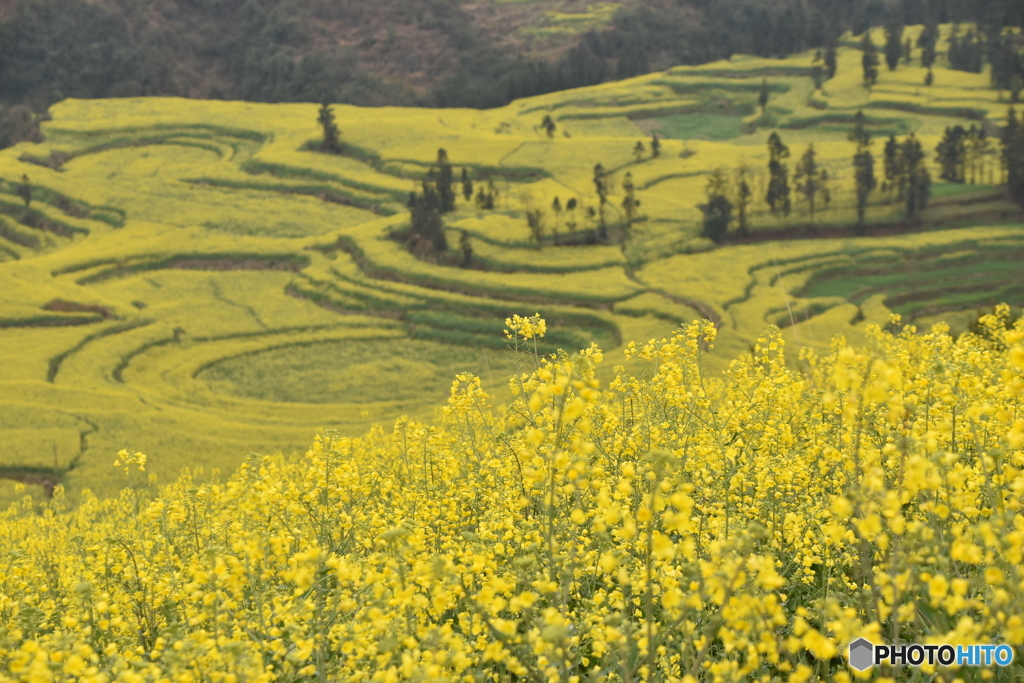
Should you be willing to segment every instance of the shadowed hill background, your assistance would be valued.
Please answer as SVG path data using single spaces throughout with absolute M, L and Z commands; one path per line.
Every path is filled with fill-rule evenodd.
M 105 97 L 161 95 L 274 102 L 330 100 L 352 104 L 493 107 L 518 98 L 635 75 L 677 64 L 698 64 L 739 53 L 778 57 L 828 43 L 846 30 L 856 32 L 891 20 L 910 23 L 970 21 L 989 28 L 1021 24 L 1024 5 L 1010 0 L 689 0 L 623 0 L 614 4 L 581 0 L 383 0 L 127 0 L 0 0 L 0 105 L 24 104 L 40 114 L 52 103 L 68 97 Z

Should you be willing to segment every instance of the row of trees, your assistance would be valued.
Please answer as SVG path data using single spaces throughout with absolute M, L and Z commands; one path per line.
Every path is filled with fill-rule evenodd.
M 871 137 L 862 111 L 856 112 L 848 139 L 856 146 L 852 159 L 856 213 L 855 232 L 863 235 L 870 196 L 879 188 L 888 195 L 884 203 L 905 203 L 907 220 L 916 220 L 927 206 L 931 183 L 924 148 L 913 133 L 900 140 L 890 135 L 882 152 L 883 179 L 880 184 L 876 176 Z M 786 219 L 791 214 L 793 190 L 803 199 L 811 224 L 819 208 L 827 209 L 832 201 L 831 175 L 819 162 L 812 142 L 797 161 L 790 185 L 789 148 L 775 131 L 768 137 L 767 182 L 763 197 L 769 214 Z M 436 162 L 422 182 L 422 192 L 409 194 L 411 224 L 405 239 L 410 250 L 422 257 L 436 258 L 449 250 L 442 217 L 456 208 L 457 185 L 446 150 L 439 148 Z M 698 206 L 703 216 L 704 235 L 715 241 L 722 241 L 735 221 L 740 237 L 749 234 L 753 193 L 750 169 L 742 164 L 730 177 L 720 168 L 710 175 L 706 188 L 707 201 Z M 983 182 L 987 173 L 991 183 L 997 150 L 982 128 L 972 124 L 969 129 L 959 125 L 947 128 L 935 151 L 941 179 L 951 182 Z M 1011 195 L 1024 205 L 1024 128 L 1011 107 L 1003 137 L 1002 163 Z M 576 215 L 578 201 L 571 197 L 564 206 L 557 196 L 549 207 L 555 220 L 549 222 L 545 209 L 532 207 L 526 211 L 527 226 L 538 247 L 543 245 L 548 229 L 557 245 L 562 227 L 574 234 L 579 226 Z M 609 242 L 610 175 L 599 162 L 594 168 L 593 179 L 598 208 L 588 207 L 583 214 L 597 241 Z M 622 180 L 623 198 L 620 207 L 626 232 L 637 218 L 640 205 L 631 171 Z M 324 131 L 323 151 L 340 150 L 340 136 L 331 107 L 322 104 L 317 118 Z M 479 209 L 493 209 L 497 191 L 492 179 L 476 188 L 475 202 Z M 473 201 L 475 184 L 464 166 L 459 183 L 465 202 Z M 464 267 L 472 262 L 472 247 L 467 233 L 460 239 Z M 646 150 L 641 141 L 633 148 L 639 162 Z M 659 155 L 660 145 L 656 136 L 652 138 L 652 157 Z
M 814 224 L 817 211 L 829 208 L 833 200 L 833 180 L 828 170 L 820 165 L 814 145 L 810 143 L 795 165 L 792 176 L 787 161 L 792 154 L 776 131 L 768 139 L 767 183 L 763 199 L 768 213 L 779 218 L 788 218 L 793 208 L 794 191 L 805 205 L 809 223 Z M 901 140 L 890 136 L 883 153 L 884 178 L 880 189 L 888 195 L 884 203 L 905 202 L 907 220 L 916 220 L 926 206 L 930 192 L 931 179 L 926 164 L 926 155 L 919 140 L 912 134 Z M 740 166 L 730 176 L 720 168 L 710 175 L 705 189 L 706 201 L 698 205 L 703 215 L 704 235 L 715 241 L 724 240 L 732 223 L 736 223 L 738 235 L 743 236 L 749 234 L 754 194 L 751 187 L 751 171 L 745 166 Z M 872 141 L 862 112 L 857 112 L 849 139 L 856 146 L 852 159 L 856 215 L 855 232 L 862 235 L 865 225 L 865 216 L 871 195 L 880 185 L 875 174 L 875 160 L 871 151 Z
M 927 166 L 927 154 L 914 133 L 900 139 L 891 135 L 886 141 L 881 155 L 882 177 L 876 177 L 872 140 L 864 113 L 857 111 L 848 139 L 855 145 L 852 160 L 856 214 L 855 234 L 863 234 L 866 227 L 866 211 L 876 190 L 886 194 L 879 204 L 903 203 L 908 221 L 916 221 L 927 206 L 931 188 L 931 176 Z M 763 197 L 769 214 L 787 219 L 793 208 L 793 191 L 803 200 L 811 224 L 818 209 L 828 209 L 832 201 L 833 189 L 829 170 L 819 164 L 814 144 L 810 143 L 795 165 L 791 184 L 788 162 L 792 153 L 776 131 L 768 139 L 767 181 Z M 734 222 L 741 237 L 749 233 L 755 196 L 750 168 L 742 164 L 730 174 L 719 168 L 710 174 L 706 187 L 707 202 L 700 203 L 705 237 L 722 242 Z M 441 215 L 455 209 L 452 169 L 443 148 L 438 154 L 437 167 L 432 169 L 423 183 L 423 194 L 410 196 L 412 218 L 410 246 L 415 252 L 427 243 L 435 254 L 447 250 Z M 935 151 L 941 179 L 951 182 L 983 182 L 986 175 L 991 183 L 997 149 L 984 130 L 974 125 L 966 129 L 959 125 L 948 128 Z M 1024 125 L 1011 107 L 1003 134 L 1001 159 L 1010 195 L 1024 206 Z M 525 216 L 533 239 L 541 247 L 549 230 L 556 245 L 563 227 L 573 234 L 578 229 L 577 209 L 582 208 L 574 197 L 563 204 L 557 196 L 550 206 L 551 218 L 543 208 L 530 208 Z M 600 163 L 595 165 L 593 176 L 598 208 L 585 207 L 583 217 L 587 228 L 593 230 L 597 241 L 608 242 L 611 176 Z M 631 172 L 626 173 L 622 182 L 621 214 L 625 231 L 636 221 L 640 204 Z M 461 180 L 464 199 L 468 202 L 473 195 L 473 185 L 464 167 Z M 461 243 L 464 265 L 472 259 L 469 237 L 464 234 Z
M 968 182 L 972 184 L 984 183 L 987 175 L 989 185 L 993 183 L 995 168 L 998 164 L 999 151 L 984 129 L 973 124 L 967 130 L 961 125 L 946 128 L 943 137 L 936 149 L 936 161 L 940 168 L 939 178 L 950 182 L 963 183 Z
M 981 30 L 969 29 L 963 34 L 958 23 L 953 25 L 946 54 L 950 69 L 980 73 L 985 62 L 991 64 L 991 84 L 994 89 L 1009 91 L 1011 101 L 1016 102 L 1024 85 L 1024 59 L 1019 38 L 1016 34 L 1005 31 L 1006 25 L 996 21 L 981 23 Z M 893 15 L 885 26 L 884 58 L 890 71 L 896 70 L 901 60 L 907 64 L 911 63 L 912 43 L 910 39 L 903 40 L 904 25 L 900 15 Z M 930 86 L 934 80 L 931 69 L 936 59 L 936 47 L 939 36 L 938 23 L 930 17 L 918 37 L 917 46 L 921 48 L 921 65 L 929 69 L 925 84 Z M 863 78 L 866 85 L 870 87 L 877 81 L 879 61 L 877 49 L 866 30 L 861 39 Z

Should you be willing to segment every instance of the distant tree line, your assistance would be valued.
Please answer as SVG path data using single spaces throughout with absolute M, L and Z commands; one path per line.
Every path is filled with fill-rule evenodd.
M 24 103 L 40 114 L 48 104 L 64 98 L 151 95 L 201 96 L 259 101 L 329 101 L 369 105 L 498 106 L 517 98 L 632 76 L 676 64 L 697 64 L 741 53 L 776 57 L 811 48 L 821 49 L 820 75 L 835 73 L 835 41 L 847 29 L 859 35 L 869 26 L 886 25 L 892 45 L 887 45 L 885 60 L 896 59 L 902 25 L 971 22 L 982 28 L 975 36 L 968 33 L 950 51 L 954 68 L 976 69 L 979 40 L 986 60 L 993 64 L 993 81 L 1002 89 L 1011 91 L 1020 60 L 1019 45 L 1001 33 L 1004 27 L 1024 25 L 1024 3 L 1013 0 L 772 0 L 680 0 L 676 2 L 646 2 L 621 8 L 609 26 L 584 33 L 574 47 L 554 61 L 528 58 L 492 40 L 475 25 L 458 0 L 382 0 L 378 3 L 316 0 L 153 0 L 143 3 L 120 0 L 98 3 L 81 0 L 16 0 L 0 21 L 0 100 L 7 105 Z M 325 21 L 357 23 L 384 11 L 398 23 L 410 23 L 438 35 L 439 48 L 453 51 L 450 65 L 432 76 L 435 84 L 427 93 L 417 93 L 397 76 L 383 77 L 362 60 L 360 50 L 375 50 L 379 40 L 369 37 L 357 47 L 308 49 L 317 42 L 311 27 Z M 394 34 L 390 53 L 408 59 Z M 197 62 L 205 67 L 202 75 L 194 73 Z

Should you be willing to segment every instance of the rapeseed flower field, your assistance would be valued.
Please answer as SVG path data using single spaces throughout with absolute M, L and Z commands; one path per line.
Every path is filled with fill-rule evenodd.
M 859 636 L 879 642 L 1024 645 L 1024 320 L 1011 324 L 1009 307 L 1000 306 L 971 333 L 954 339 L 942 323 L 921 331 L 893 317 L 888 331 L 871 324 L 860 348 L 837 336 L 823 355 L 802 351 L 794 367 L 778 328 L 770 328 L 720 376 L 707 369 L 717 329 L 705 320 L 644 344 L 628 343 L 613 362 L 595 344 L 576 353 L 540 353 L 550 326 L 539 316 L 506 319 L 505 331 L 516 370 L 500 395 L 489 395 L 473 374 L 458 374 L 438 423 L 407 419 L 353 438 L 324 430 L 302 458 L 253 455 L 223 481 L 192 470 L 159 487 L 147 455 L 125 449 L 106 465 L 122 480 L 121 494 L 104 500 L 87 494 L 73 506 L 60 486 L 38 514 L 31 497 L 0 514 L 0 681 L 513 681 L 836 681 L 905 679 L 905 669 L 853 672 L 844 659 L 846 645 Z M 915 677 L 935 681 L 1020 680 L 1024 667 L 1018 657 L 1007 669 L 921 666 Z M 613 379 L 603 384 L 598 377 L 610 361 Z
M 745 56 L 525 99 L 494 110 L 334 107 L 344 154 L 318 154 L 317 106 L 156 98 L 66 100 L 53 106 L 41 141 L 0 151 L 0 508 L 20 499 L 13 486 L 20 480 L 41 504 L 58 482 L 74 502 L 86 487 L 103 497 L 121 489 L 109 457 L 122 449 L 149 454 L 150 468 L 168 482 L 185 466 L 234 472 L 247 452 L 301 454 L 319 427 L 351 438 L 401 416 L 432 423 L 451 376 L 471 371 L 492 394 L 511 370 L 499 335 L 509 314 L 538 311 L 550 322 L 540 353 L 598 345 L 617 354 L 630 339 L 667 338 L 679 323 L 701 318 L 714 322 L 718 339 L 706 359 L 715 374 L 756 345 L 766 326 L 777 325 L 795 360 L 805 348 L 825 355 L 836 333 L 855 345 L 866 344 L 868 324 L 885 324 L 893 312 L 925 327 L 943 318 L 961 333 L 979 310 L 1003 301 L 1019 308 L 1024 284 L 1014 269 L 1022 251 L 1019 210 L 995 188 L 998 165 L 990 160 L 978 186 L 936 182 L 918 230 L 885 236 L 841 237 L 855 215 L 849 134 L 856 111 L 863 111 L 880 165 L 884 137 L 915 134 L 937 179 L 932 151 L 949 125 L 977 125 L 994 132 L 1007 115 L 987 76 L 935 66 L 933 85 L 923 86 L 924 69 L 906 64 L 864 88 L 856 39 L 846 35 L 838 49 L 836 75 L 816 85 L 813 51 L 775 60 Z M 395 236 L 410 224 L 409 199 L 437 159 L 444 147 L 456 175 L 493 194 L 493 208 L 482 208 L 459 189 L 453 211 L 444 216 L 449 261 L 416 258 Z M 782 218 L 766 210 L 767 139 L 774 131 L 791 148 L 790 170 L 812 142 L 832 200 L 812 217 L 831 237 L 769 241 L 766 236 L 810 221 L 808 204 L 795 196 L 792 215 Z M 749 166 L 753 244 L 716 245 L 701 235 L 701 204 L 710 173 L 732 174 Z M 898 222 L 904 210 L 879 188 L 865 211 L 869 224 Z M 593 233 L 601 210 L 621 234 L 612 243 L 563 245 L 557 240 Z M 640 204 L 628 227 L 623 206 L 627 176 Z M 602 206 L 593 181 L 596 164 L 603 167 L 608 200 Z M 526 216 L 541 213 L 540 240 L 532 233 Z M 616 373 L 600 365 L 597 378 L 608 384 Z M 953 27 L 941 26 L 940 56 Z M 763 112 L 757 103 L 762 85 L 770 94 Z M 551 28 L 564 27 L 566 17 L 551 15 Z M 28 178 L 30 203 L 19 193 Z

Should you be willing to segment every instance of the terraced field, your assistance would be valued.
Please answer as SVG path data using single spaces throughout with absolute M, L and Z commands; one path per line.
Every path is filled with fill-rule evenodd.
M 993 186 L 936 186 L 920 227 L 904 230 L 899 206 L 879 201 L 867 214 L 877 226 L 868 237 L 847 237 L 852 215 L 849 127 L 854 112 L 864 108 L 875 136 L 914 132 L 931 151 L 946 125 L 974 122 L 996 127 L 1006 113 L 986 77 L 938 68 L 931 89 L 918 66 L 882 73 L 875 89 L 860 86 L 860 50 L 842 47 L 837 75 L 816 90 L 811 78 L 812 53 L 781 60 L 742 58 L 524 100 L 490 111 L 335 107 L 347 154 L 338 157 L 308 150 L 319 134 L 316 105 L 273 105 L 169 99 L 67 100 L 54 107 L 44 142 L 0 152 L 0 477 L 0 504 L 18 479 L 40 496 L 58 480 L 74 490 L 114 490 L 113 454 L 124 447 L 146 452 L 160 477 L 186 466 L 231 470 L 248 452 L 303 449 L 319 426 L 354 433 L 405 414 L 420 416 L 443 398 L 456 372 L 473 371 L 494 391 L 508 370 L 501 333 L 506 315 L 540 312 L 550 323 L 549 348 L 581 348 L 597 341 L 607 352 L 629 341 L 664 336 L 679 323 L 703 316 L 719 324 L 718 359 L 745 352 L 768 324 L 780 325 L 791 344 L 821 349 L 837 331 L 857 340 L 869 322 L 886 322 L 891 311 L 926 322 L 938 316 L 963 320 L 980 306 L 1024 300 L 1019 264 L 1024 242 L 1019 213 Z M 454 249 L 465 231 L 474 252 L 472 269 L 419 261 L 388 235 L 409 223 L 406 199 L 432 164 L 442 146 L 459 172 L 493 180 L 499 196 L 492 212 L 461 200 L 445 221 Z M 812 222 L 800 203 L 787 223 L 769 216 L 763 205 L 767 135 L 777 129 L 796 157 L 812 141 L 832 180 L 832 201 Z M 621 223 L 622 181 L 631 172 L 643 214 L 620 243 L 537 247 L 525 221 L 525 211 L 577 199 L 575 213 L 546 214 L 548 235 L 590 228 L 587 209 L 597 207 L 592 170 L 597 162 L 609 171 L 611 221 Z M 700 235 L 698 208 L 709 171 L 744 163 L 754 172 L 753 238 L 717 248 Z M 633 157 L 634 145 L 659 133 L 662 154 Z M 16 185 L 27 174 L 35 191 L 30 208 L 21 204 Z M 765 77 L 773 94 L 763 115 L 755 103 Z M 538 126 L 546 114 L 558 124 L 551 138 Z

